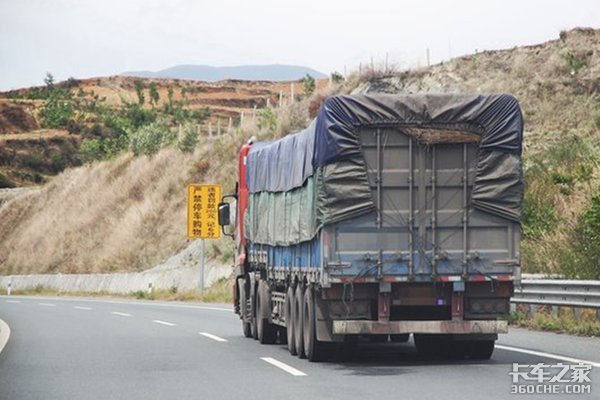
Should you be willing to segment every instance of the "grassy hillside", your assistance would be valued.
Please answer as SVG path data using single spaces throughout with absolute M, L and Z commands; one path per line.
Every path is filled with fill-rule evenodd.
M 4 202 L 0 195 L 0 274 L 49 271 L 60 272 L 134 270 L 147 268 L 185 246 L 185 186 L 191 182 L 221 182 L 227 191 L 233 189 L 236 173 L 235 155 L 239 146 L 252 136 L 263 138 L 278 137 L 304 127 L 318 111 L 323 98 L 332 93 L 367 92 L 413 93 L 418 92 L 510 92 L 519 99 L 524 112 L 526 126 L 524 156 L 526 187 L 523 224 L 522 256 L 524 271 L 562 273 L 570 276 L 599 278 L 600 236 L 600 31 L 579 29 L 561 33 L 560 38 L 544 44 L 499 51 L 477 53 L 427 68 L 409 71 L 365 70 L 330 88 L 320 87 L 314 95 L 280 108 L 259 108 L 255 119 L 238 120 L 231 134 L 215 139 L 200 138 L 195 144 L 193 129 L 184 128 L 180 136 L 170 130 L 173 120 L 145 124 L 126 136 L 130 144 L 134 138 L 149 146 L 121 148 L 98 161 L 92 159 L 82 166 L 65 171 L 41 187 L 16 194 Z M 140 105 L 133 86 L 127 103 L 109 114 L 117 120 L 129 110 L 157 110 L 161 105 Z M 225 261 L 232 259 L 232 241 L 226 238 L 209 245 L 211 253 Z
M 292 88 L 296 99 L 304 96 L 304 87 L 301 81 L 291 82 L 246 81 L 234 80 L 215 82 L 202 82 L 171 79 L 149 79 L 118 76 L 80 80 L 72 79 L 62 82 L 54 82 L 52 75 L 47 75 L 44 86 L 23 89 L 0 93 L 0 187 L 15 187 L 43 183 L 49 177 L 69 167 L 78 166 L 88 161 L 111 158 L 127 148 L 133 135 L 141 128 L 159 120 L 168 126 L 193 125 L 204 134 L 223 132 L 239 124 L 242 118 L 256 118 L 256 110 L 267 106 L 290 101 Z M 327 85 L 326 80 L 317 85 Z

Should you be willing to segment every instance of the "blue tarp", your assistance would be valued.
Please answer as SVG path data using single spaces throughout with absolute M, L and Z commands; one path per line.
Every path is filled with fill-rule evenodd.
M 247 157 L 247 181 L 249 192 L 254 193 L 262 191 L 275 192 L 288 191 L 302 186 L 308 177 L 313 176 L 313 155 L 315 135 L 315 122 L 313 121 L 307 129 L 291 135 L 286 136 L 282 139 L 258 146 L 253 145 Z

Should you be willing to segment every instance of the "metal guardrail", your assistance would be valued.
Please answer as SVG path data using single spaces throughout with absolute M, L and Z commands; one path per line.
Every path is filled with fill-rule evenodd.
M 521 281 L 520 287 L 516 287 L 514 295 L 511 300 L 512 303 L 520 304 L 541 305 L 582 308 L 594 308 L 600 313 L 600 281 L 535 279 L 526 279 Z

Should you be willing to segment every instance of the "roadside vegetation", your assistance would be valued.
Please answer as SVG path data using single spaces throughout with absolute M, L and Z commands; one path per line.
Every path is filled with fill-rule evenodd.
M 528 313 L 527 310 L 521 309 L 511 313 L 509 322 L 513 325 L 531 329 L 589 336 L 600 336 L 600 321 L 596 319 L 595 309 L 581 309 L 576 315 L 571 308 L 561 308 L 553 315 L 550 310 L 543 309 L 533 314 Z
M 87 297 L 101 297 L 124 298 L 147 300 L 176 301 L 198 302 L 209 303 L 223 303 L 228 304 L 233 301 L 232 297 L 231 282 L 226 278 L 221 278 L 208 288 L 201 292 L 197 290 L 179 291 L 176 287 L 172 287 L 167 290 L 137 291 L 129 293 L 110 293 L 105 291 L 99 292 L 85 292 L 81 291 L 73 292 L 65 292 L 39 285 L 31 289 L 21 290 L 13 290 L 11 295 L 33 296 L 64 296 Z M 0 287 L 0 295 L 7 295 L 6 289 Z

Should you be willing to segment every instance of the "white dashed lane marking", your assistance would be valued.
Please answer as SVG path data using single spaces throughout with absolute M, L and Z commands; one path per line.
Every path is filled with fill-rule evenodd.
M 281 369 L 286 372 L 292 375 L 297 377 L 306 376 L 307 374 L 301 371 L 282 362 L 270 357 L 261 357 L 261 361 L 262 360 Z
M 57 305 L 50 303 L 39 303 L 40 306 L 50 307 L 54 307 Z
M 79 306 L 74 306 L 75 309 L 82 310 L 93 310 L 93 309 L 89 307 Z
M 133 315 L 126 313 L 125 313 L 113 311 L 111 314 L 118 316 L 126 317 L 130 317 Z
M 6 300 L 6 303 L 21 303 L 21 301 L 17 300 Z
M 216 341 L 219 342 L 227 342 L 227 340 L 218 336 L 205 332 L 199 332 L 199 334 L 206 337 Z
M 153 322 L 159 324 L 167 326 L 175 326 L 176 324 L 165 321 L 159 320 L 153 320 Z

